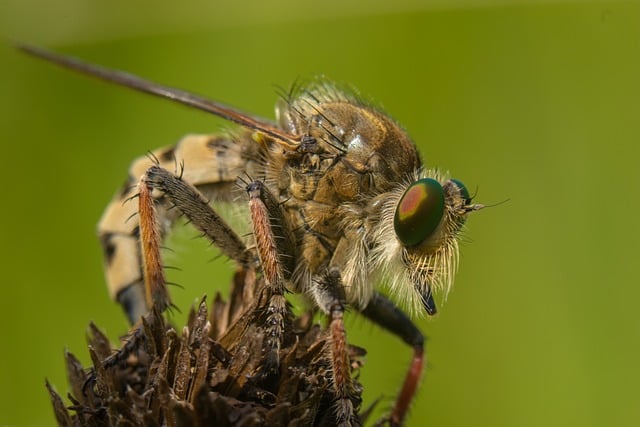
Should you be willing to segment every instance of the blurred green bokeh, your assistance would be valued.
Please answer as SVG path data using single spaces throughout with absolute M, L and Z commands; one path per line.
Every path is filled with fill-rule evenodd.
M 481 203 L 508 202 L 475 214 L 468 222 L 456 287 L 436 320 L 419 322 L 428 337 L 429 364 L 408 425 L 455 426 L 640 426 L 640 322 L 637 307 L 640 295 L 637 276 L 639 191 L 640 85 L 640 8 L 637 4 L 476 1 L 329 2 L 312 3 L 244 1 L 234 6 L 201 1 L 169 8 L 150 2 L 55 2 L 5 0 L 0 7 L 3 39 L 32 42 L 210 96 L 270 118 L 276 97 L 273 85 L 286 86 L 297 78 L 319 74 L 356 86 L 403 123 L 420 146 L 427 164 L 447 169 L 476 191 Z M 170 144 L 187 132 L 213 132 L 226 124 L 209 116 L 82 77 L 18 54 L 7 44 L 0 48 L 0 134 L 4 164 L 0 170 L 3 190 L 0 230 L 0 258 L 4 277 L 1 295 L 0 426 L 48 426 L 55 423 L 44 385 L 45 377 L 66 394 L 63 349 L 67 348 L 88 363 L 84 334 L 89 321 L 94 320 L 114 340 L 127 329 L 124 317 L 105 291 L 95 225 L 104 207 L 124 179 L 130 159 L 158 146 Z M 349 341 L 369 349 L 361 379 L 366 388 L 366 404 L 383 395 L 382 408 L 388 406 L 404 375 L 411 351 L 398 340 L 354 316 L 349 322 Z M 172 240 L 172 263 L 184 269 L 171 277 L 186 287 L 172 292 L 183 311 L 230 270 L 204 242 L 190 240 L 194 233 L 183 227 Z

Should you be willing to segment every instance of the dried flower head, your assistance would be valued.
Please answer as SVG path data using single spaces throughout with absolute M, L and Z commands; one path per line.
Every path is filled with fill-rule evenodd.
M 93 364 L 87 371 L 71 353 L 66 354 L 67 370 L 71 387 L 69 408 L 47 382 L 58 424 L 63 426 L 150 425 L 183 426 L 334 425 L 338 423 L 334 408 L 335 397 L 331 387 L 331 364 L 324 349 L 329 335 L 318 325 L 313 323 L 311 312 L 295 317 L 288 306 L 287 332 L 278 361 L 269 360 L 263 350 L 265 309 L 268 305 L 268 291 L 252 272 L 238 272 L 235 277 L 231 295 L 226 303 L 217 294 L 209 310 L 204 297 L 197 308 L 191 309 L 187 324 L 179 334 L 156 309 L 150 312 L 123 341 L 119 349 L 114 350 L 105 335 L 94 324 L 90 325 L 89 350 Z M 359 370 L 365 352 L 361 348 L 349 346 L 352 375 Z M 362 388 L 354 379 L 353 394 L 349 397 L 359 413 Z

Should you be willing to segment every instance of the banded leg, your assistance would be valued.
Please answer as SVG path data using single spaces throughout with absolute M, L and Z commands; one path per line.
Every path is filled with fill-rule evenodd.
M 154 166 L 153 158 L 157 159 L 157 164 L 164 169 L 175 170 L 178 164 L 183 164 L 183 180 L 195 186 L 209 198 L 219 201 L 232 201 L 232 193 L 238 176 L 245 172 L 261 175 L 261 166 L 253 159 L 259 159 L 261 146 L 253 141 L 249 132 L 241 132 L 233 138 L 217 135 L 188 135 L 174 146 L 162 148 L 153 152 L 151 156 L 138 159 L 131 166 L 128 180 L 121 191 L 116 194 L 104 213 L 98 226 L 98 232 L 103 248 L 105 260 L 105 273 L 110 295 L 122 305 L 132 325 L 148 310 L 143 283 L 142 260 L 138 239 L 140 234 L 136 203 L 124 203 L 138 194 L 136 183 L 149 167 Z M 165 235 L 179 215 L 178 211 L 169 209 L 170 203 L 163 194 L 159 195 L 154 191 L 154 197 L 161 239 Z
M 415 326 L 408 316 L 385 297 L 376 292 L 365 309 L 361 310 L 362 314 L 380 326 L 396 335 L 413 348 L 414 352 L 411 364 L 388 420 L 391 426 L 401 426 L 416 392 L 422 373 L 425 360 L 424 353 L 424 337 L 420 330 Z M 435 305 L 431 297 L 430 302 L 435 312 Z

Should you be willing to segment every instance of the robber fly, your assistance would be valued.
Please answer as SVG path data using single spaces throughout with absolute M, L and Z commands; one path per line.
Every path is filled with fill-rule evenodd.
M 171 302 L 163 284 L 162 265 L 156 257 L 157 246 L 179 214 L 183 214 L 242 269 L 257 265 L 270 289 L 269 318 L 272 351 L 277 354 L 285 306 L 284 289 L 301 293 L 329 317 L 330 352 L 337 412 L 346 425 L 353 419 L 353 405 L 348 399 L 351 383 L 342 313 L 349 306 L 401 338 L 413 348 L 413 359 L 388 420 L 393 426 L 402 424 L 418 386 L 425 358 L 423 335 L 402 310 L 375 289 L 378 283 L 387 285 L 391 296 L 412 312 L 436 313 L 433 291 L 449 291 L 457 265 L 459 235 L 468 214 L 484 206 L 474 203 L 464 184 L 423 166 L 414 143 L 399 125 L 382 112 L 324 80 L 294 89 L 278 102 L 275 123 L 249 115 L 235 109 L 174 88 L 166 87 L 120 71 L 110 70 L 33 47 L 20 46 L 26 52 L 80 72 L 206 111 L 240 125 L 241 129 L 229 135 L 191 135 L 132 163 L 128 182 L 108 206 L 98 226 L 105 256 L 106 276 L 110 293 L 122 306 L 133 324 L 153 306 L 165 309 Z M 231 201 L 232 190 L 240 177 L 253 177 L 245 182 L 254 242 L 245 242 L 214 210 L 219 201 Z M 136 195 L 142 200 L 139 206 L 122 202 Z M 173 173 L 176 163 L 182 163 L 181 173 Z

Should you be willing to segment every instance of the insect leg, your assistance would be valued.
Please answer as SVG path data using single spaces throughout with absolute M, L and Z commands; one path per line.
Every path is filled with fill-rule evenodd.
M 139 223 L 138 227 L 140 236 L 139 247 L 144 279 L 144 294 L 137 302 L 143 311 L 139 319 L 140 323 L 130 331 L 129 335 L 125 338 L 123 347 L 119 350 L 102 361 L 102 369 L 114 366 L 129 356 L 145 339 L 145 331 L 148 320 L 158 316 L 172 304 L 167 289 L 160 251 L 161 238 L 156 205 L 152 196 L 153 188 L 148 182 L 146 174 L 140 178 L 138 185 L 138 201 Z M 97 372 L 95 369 L 89 378 L 93 381 L 102 374 L 96 363 Z
M 425 361 L 424 348 L 424 337 L 420 330 L 415 326 L 408 316 L 385 297 L 376 292 L 365 309 L 361 310 L 362 314 L 371 320 L 399 337 L 413 348 L 414 352 L 412 360 L 401 390 L 398 395 L 390 416 L 389 421 L 392 426 L 401 426 L 416 392 Z
M 285 296 L 285 280 L 291 277 L 293 254 L 295 250 L 295 242 L 290 232 L 291 229 L 287 223 L 283 212 L 275 197 L 265 186 L 261 181 L 254 181 L 247 186 L 247 192 L 249 196 L 249 207 L 256 246 L 260 259 L 265 281 L 268 301 L 266 307 L 264 324 L 266 328 L 265 337 L 266 368 L 262 375 L 276 374 L 279 363 L 279 351 L 284 341 L 285 325 L 289 319 L 290 313 Z
M 329 314 L 329 332 L 328 349 L 331 362 L 333 387 L 336 398 L 336 404 L 337 418 L 339 425 L 346 426 L 360 425 L 360 422 L 356 415 L 357 408 L 360 404 L 359 399 L 355 399 L 349 358 L 347 348 L 346 334 L 343 317 L 345 312 L 346 302 L 344 291 L 339 269 L 334 267 L 328 269 L 321 275 L 314 280 L 313 294 L 320 307 Z
M 150 167 L 140 179 L 138 186 L 138 206 L 139 252 L 141 260 L 145 292 L 141 304 L 144 310 L 139 319 L 132 319 L 132 323 L 136 323 L 141 318 L 142 324 L 133 328 L 123 348 L 102 362 L 104 367 L 113 366 L 123 359 L 144 340 L 145 321 L 161 314 L 171 303 L 167 289 L 160 251 L 161 237 L 156 205 L 158 200 L 151 195 L 157 190 L 190 220 L 192 224 L 221 249 L 223 253 L 247 270 L 255 266 L 255 257 L 238 236 L 215 212 L 197 189 L 157 164 Z
M 185 215 L 193 226 L 202 232 L 204 236 L 208 238 L 228 257 L 243 266 L 249 266 L 253 260 L 253 256 L 241 239 L 211 207 L 201 193 L 194 187 L 160 166 L 152 166 L 147 170 L 143 179 L 150 188 L 157 189 L 163 192 L 166 198 L 181 212 Z
M 236 134 L 233 139 L 222 135 L 188 135 L 175 145 L 156 150 L 150 156 L 137 159 L 131 166 L 128 180 L 121 191 L 117 193 L 105 210 L 98 226 L 98 232 L 104 252 L 106 279 L 111 296 L 122 305 L 131 323 L 135 323 L 147 310 L 142 274 L 142 261 L 138 242 L 140 232 L 137 203 L 126 202 L 138 194 L 137 182 L 147 169 L 157 163 L 165 169 L 174 170 L 179 163 L 183 165 L 183 180 L 195 186 L 209 198 L 216 200 L 229 201 L 238 176 L 245 172 L 259 175 L 261 166 L 258 159 L 260 146 L 253 141 L 249 132 Z M 170 203 L 164 195 L 153 192 L 161 237 L 167 233 L 179 214 L 178 210 L 170 208 Z
M 147 182 L 146 175 L 141 178 L 138 188 L 139 188 L 138 206 L 139 208 L 139 224 L 141 255 L 144 275 L 145 293 L 146 306 L 149 308 L 156 306 L 161 313 L 170 306 L 171 302 L 166 286 L 166 280 L 160 254 L 161 235 L 153 199 L 151 195 L 153 189 Z

